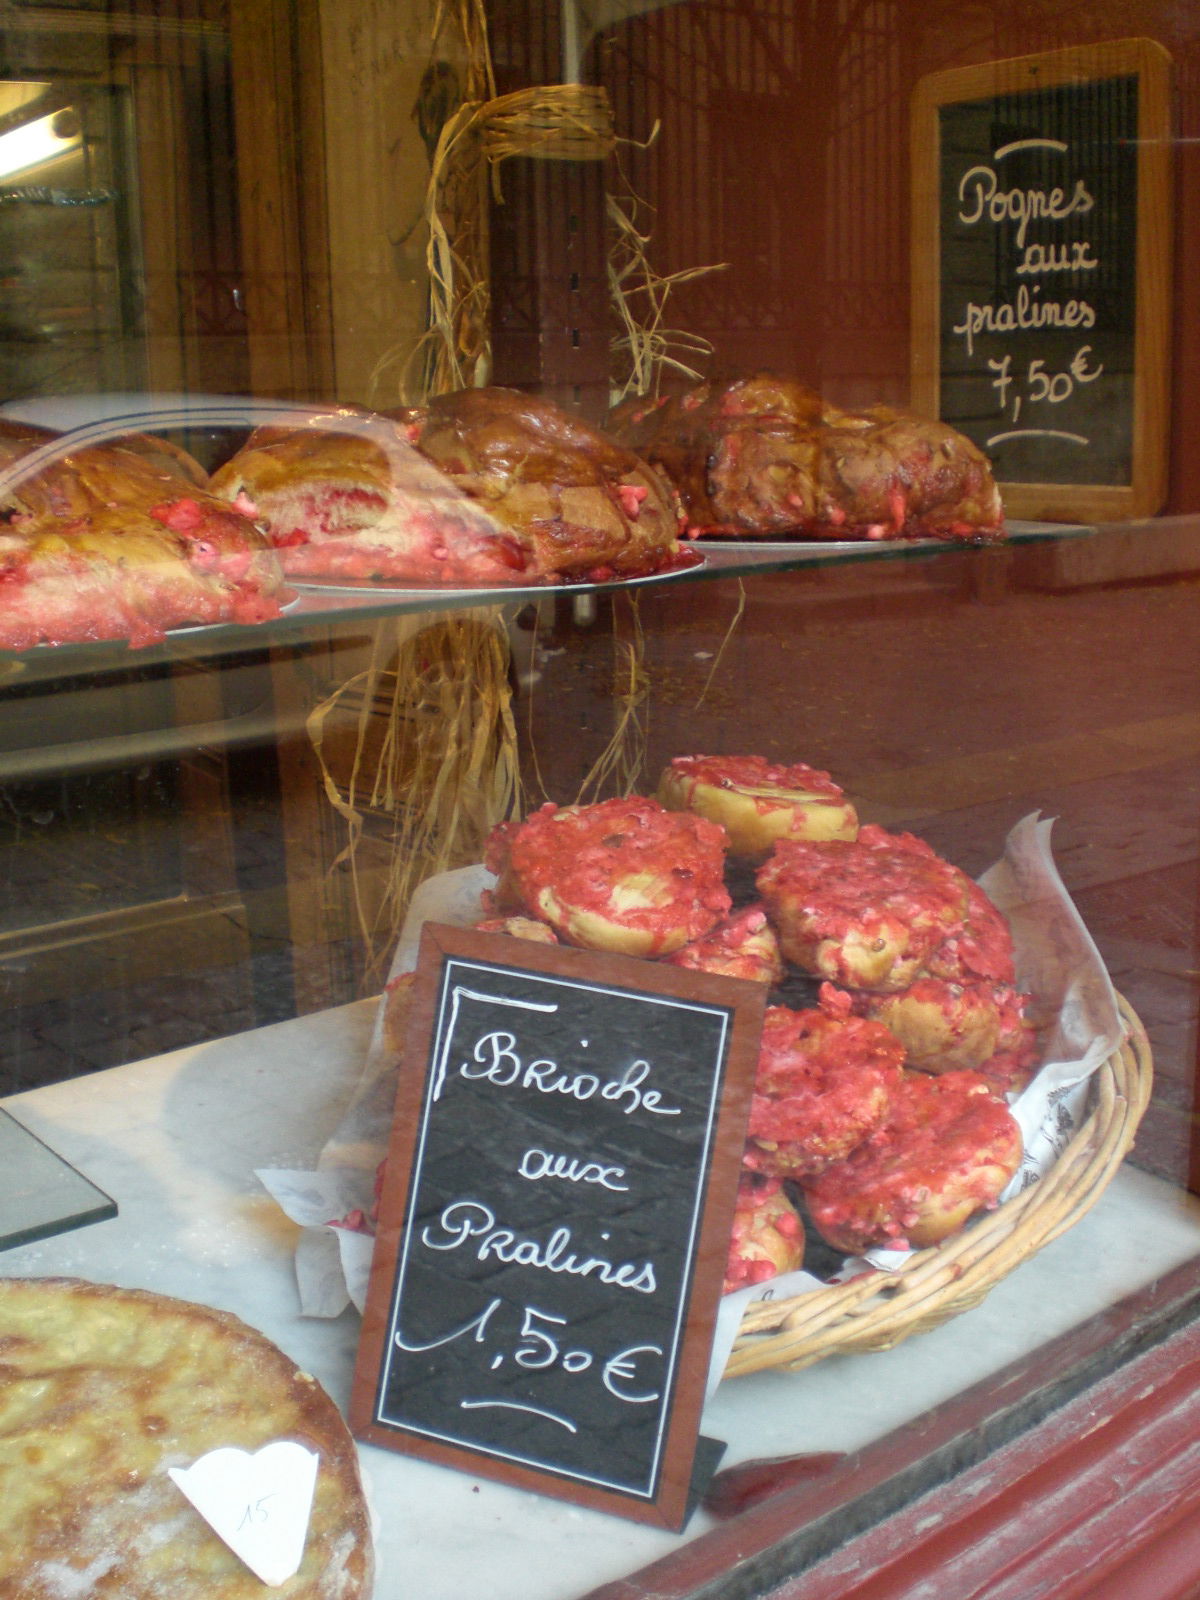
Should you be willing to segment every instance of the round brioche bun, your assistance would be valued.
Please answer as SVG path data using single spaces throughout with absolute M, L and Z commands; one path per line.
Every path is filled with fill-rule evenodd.
M 911 1066 L 935 1073 L 959 1069 L 978 1069 L 999 1048 L 1001 1016 L 997 986 L 985 983 L 969 984 L 953 983 L 923 976 L 902 992 L 868 997 L 863 1008 L 866 1014 L 887 1026 L 904 1044 Z
M 846 1157 L 889 1118 L 893 1092 L 900 1086 L 905 1055 L 901 1042 L 881 1023 L 857 1016 L 835 1017 L 820 1009 L 797 1010 L 773 1005 L 765 1013 L 743 1164 L 752 1170 L 774 1176 L 802 1179 L 816 1175 Z
M 668 964 L 763 983 L 769 986 L 781 983 L 785 970 L 776 934 L 771 927 L 761 906 L 750 905 L 726 918 L 698 940 L 688 944 L 664 959 Z
M 723 1292 L 730 1293 L 802 1267 L 805 1253 L 805 1234 L 799 1214 L 777 1179 L 744 1173 L 739 1183 Z
M 874 825 L 865 825 L 854 841 L 778 841 L 769 860 L 756 872 L 756 883 L 787 959 L 811 974 L 852 989 L 893 992 L 905 989 L 922 973 L 931 954 L 965 925 L 971 880 L 919 838 L 907 833 L 892 834 Z
M 1019 1166 L 1022 1154 L 1022 1134 L 1008 1107 L 977 1073 L 957 1071 L 934 1076 L 919 1072 L 906 1073 L 886 1124 L 841 1162 L 804 1184 L 810 1219 L 827 1243 L 851 1255 L 872 1248 L 926 1248 L 959 1231 L 976 1212 L 993 1207 Z
M 859 828 L 855 809 L 829 774 L 803 764 L 780 765 L 759 756 L 685 756 L 675 758 L 662 772 L 656 796 L 669 810 L 693 812 L 723 826 L 728 836 L 730 854 L 756 860 L 765 859 L 778 839 L 854 839 Z
M 724 882 L 725 838 L 723 830 L 703 818 L 669 812 L 653 799 L 629 798 L 565 808 L 547 804 L 517 825 L 504 824 L 486 858 L 500 879 L 496 908 L 508 914 L 518 911 L 549 924 L 561 939 L 575 946 L 645 958 L 668 955 L 703 936 L 728 914 L 732 903 Z

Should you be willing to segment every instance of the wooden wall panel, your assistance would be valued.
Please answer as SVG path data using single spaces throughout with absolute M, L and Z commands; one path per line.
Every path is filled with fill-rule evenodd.
M 318 33 L 308 0 L 247 0 L 233 8 L 231 37 L 242 248 L 242 291 L 249 328 L 250 392 L 272 398 L 307 399 L 330 393 L 333 379 L 332 337 L 329 324 L 328 259 L 325 224 L 323 130 L 320 99 L 312 94 L 313 73 L 303 68 L 317 64 L 316 83 L 320 82 Z
M 381 405 L 401 403 L 397 383 L 401 363 L 424 329 L 426 294 L 422 216 L 429 166 L 413 113 L 429 55 L 434 7 L 425 0 L 320 0 L 320 21 L 330 284 L 335 389 L 338 400 Z

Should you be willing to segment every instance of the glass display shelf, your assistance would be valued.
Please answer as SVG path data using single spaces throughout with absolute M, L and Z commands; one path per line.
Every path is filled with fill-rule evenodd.
M 393 615 L 449 612 L 472 606 L 514 605 L 571 596 L 592 599 L 718 578 L 756 576 L 811 566 L 944 556 L 1038 541 L 1091 536 L 1096 530 L 1087 524 L 1011 521 L 1002 542 L 982 547 L 930 538 L 908 540 L 796 541 L 703 539 L 689 545 L 699 563 L 637 578 L 597 583 L 568 583 L 469 588 L 410 587 L 398 582 L 297 580 L 283 615 L 266 623 L 206 625 L 173 629 L 162 642 L 132 649 L 121 639 L 56 644 L 19 652 L 0 652 L 0 693 L 11 684 L 31 685 L 59 677 L 120 671 L 135 666 L 220 657 L 302 642 L 315 625 L 373 621 Z M 45 441 L 0 467 L 0 499 L 67 455 L 138 434 L 160 434 L 211 470 L 234 454 L 254 428 L 280 426 L 347 434 L 362 439 L 389 459 L 396 482 L 401 484 L 414 452 L 387 417 L 357 408 L 214 394 L 122 392 L 37 398 L 0 407 L 0 418 L 53 429 Z
M 1029 543 L 1093 538 L 1098 529 L 1084 524 L 1019 523 L 1010 530 L 1008 541 L 985 546 L 960 545 L 934 540 L 871 542 L 714 542 L 703 545 L 701 564 L 639 579 L 593 584 L 534 585 L 471 589 L 408 588 L 386 584 L 296 584 L 296 595 L 279 618 L 256 624 L 232 623 L 173 629 L 162 642 L 136 648 L 119 639 L 66 643 L 17 652 L 0 650 L 0 693 L 15 684 L 30 685 L 67 677 L 125 671 L 133 667 L 229 656 L 302 642 L 315 626 L 352 622 L 368 624 L 393 615 L 453 612 L 467 607 L 505 605 L 517 608 L 530 603 L 579 596 L 599 599 L 725 578 L 758 577 L 772 573 L 866 562 L 960 559 Z

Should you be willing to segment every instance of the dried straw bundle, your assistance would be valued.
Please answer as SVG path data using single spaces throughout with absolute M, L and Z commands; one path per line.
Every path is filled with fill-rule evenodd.
M 637 595 L 626 595 L 614 600 L 613 653 L 614 678 L 612 695 L 615 717 L 613 730 L 605 747 L 582 782 L 576 799 L 581 804 L 612 797 L 627 797 L 638 789 L 643 776 L 647 744 L 651 683 L 645 660 L 645 640 Z M 627 626 L 621 626 L 621 609 Z
M 499 611 L 471 611 L 423 627 L 404 619 L 380 630 L 371 667 L 315 709 L 308 730 L 324 775 L 327 796 L 349 827 L 349 838 L 335 865 L 348 864 L 360 930 L 367 945 L 369 974 L 385 963 L 414 888 L 429 875 L 480 857 L 488 829 L 510 813 L 518 791 L 518 760 L 508 672 L 508 642 Z M 431 327 L 403 367 L 400 390 L 406 402 L 487 382 L 490 377 L 488 192 L 502 160 L 514 156 L 562 160 L 603 159 L 614 147 L 611 110 L 603 90 L 576 84 L 545 86 L 496 97 L 482 0 L 439 4 L 433 31 L 434 48 L 451 17 L 467 60 L 464 101 L 444 118 L 433 150 L 425 203 Z M 358 713 L 353 771 L 345 793 L 333 779 L 321 746 L 330 711 L 357 699 Z M 373 906 L 359 866 L 364 817 L 369 810 L 390 819 L 390 862 L 382 901 Z M 389 733 L 378 752 L 373 748 L 372 721 L 385 714 Z M 376 367 L 375 383 L 397 359 L 390 351 Z M 383 667 L 383 656 L 398 644 L 396 665 Z
M 430 327 L 416 348 L 418 390 L 403 394 L 407 403 L 416 403 L 430 395 L 486 384 L 490 376 L 490 283 L 488 273 L 489 236 L 487 202 L 487 165 L 480 135 L 478 104 L 467 102 L 445 123 L 434 155 L 424 211 L 428 231 L 427 264 L 430 281 Z M 401 389 L 412 382 L 408 368 Z
M 430 279 L 430 327 L 415 353 L 420 367 L 409 364 L 404 381 L 407 399 L 414 403 L 431 394 L 485 384 L 490 376 L 490 283 L 488 267 L 488 184 L 498 193 L 498 166 L 504 159 L 515 156 L 555 160 L 603 160 L 615 147 L 611 110 L 604 89 L 577 84 L 539 86 L 482 101 L 465 101 L 444 125 L 432 161 L 424 210 L 428 229 L 427 262 Z
M 313 710 L 308 726 L 331 802 L 349 826 L 349 839 L 337 862 L 350 866 L 356 912 L 372 972 L 387 958 L 414 888 L 430 874 L 479 857 L 489 827 L 509 814 L 518 793 L 518 764 L 508 671 L 508 643 L 498 612 L 469 612 L 421 630 L 406 618 L 380 630 L 371 667 Z M 432 53 L 450 24 L 467 61 L 462 103 L 455 108 L 447 86 L 435 72 L 429 122 L 420 129 L 432 148 L 425 204 L 430 299 L 429 328 L 407 359 L 390 350 L 375 368 L 374 384 L 402 358 L 400 394 L 407 404 L 460 388 L 484 385 L 491 379 L 488 189 L 499 195 L 499 165 L 513 155 L 545 160 L 605 160 L 617 149 L 611 109 L 603 88 L 576 83 L 544 85 L 497 97 L 483 0 L 439 0 L 432 32 Z M 705 353 L 706 342 L 664 330 L 663 308 L 671 286 L 698 273 L 658 277 L 648 265 L 645 236 L 634 225 L 636 202 L 609 206 L 619 236 L 609 279 L 632 364 L 629 386 L 644 393 L 664 362 L 696 375 L 669 352 Z M 638 785 L 644 763 L 650 688 L 636 603 L 631 603 L 629 630 L 614 629 L 616 723 L 612 736 L 581 788 L 579 800 L 629 793 Z M 358 849 L 367 811 L 390 817 L 391 857 L 383 900 L 374 907 L 360 874 Z M 358 695 L 355 755 L 349 785 L 343 790 L 334 780 L 321 748 L 328 714 Z M 388 736 L 375 751 L 372 726 L 385 696 Z M 483 616 L 492 620 L 480 634 L 465 625 Z M 399 646 L 395 667 L 382 666 L 383 654 Z M 419 638 L 422 660 L 412 657 Z
M 612 112 L 604 88 L 576 84 L 543 85 L 518 91 L 490 101 L 481 108 L 480 122 L 484 154 L 493 164 L 509 156 L 570 161 L 604 160 L 615 148 Z
M 516 732 L 512 716 L 508 642 L 500 607 L 468 609 L 432 623 L 423 617 L 403 616 L 379 624 L 368 666 L 316 706 L 307 719 L 307 730 L 320 767 L 327 799 L 347 824 L 349 840 L 332 866 L 349 868 L 355 914 L 365 949 L 367 984 L 384 977 L 412 891 L 428 876 L 479 860 L 490 828 L 512 812 L 519 790 Z M 345 706 L 357 707 L 355 748 L 349 773 L 336 773 L 325 747 L 330 716 Z M 365 880 L 358 853 L 368 818 L 377 819 L 390 862 L 382 892 Z M 373 720 L 383 722 L 379 750 L 368 749 Z
M 704 337 L 666 326 L 666 305 L 674 287 L 723 268 L 725 264 L 697 267 L 662 276 L 653 269 L 649 259 L 650 233 L 642 232 L 636 221 L 640 205 L 631 193 L 622 202 L 610 194 L 606 200 L 607 215 L 614 234 L 607 262 L 608 290 L 622 330 L 612 345 L 615 377 L 613 395 L 614 404 L 631 395 L 658 394 L 664 368 L 699 382 L 703 371 L 691 361 L 711 355 L 714 347 Z

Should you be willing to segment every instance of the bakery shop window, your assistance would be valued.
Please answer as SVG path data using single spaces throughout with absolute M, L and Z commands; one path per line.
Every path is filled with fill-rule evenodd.
M 57 144 L 0 176 L 0 267 L 12 294 L 0 336 L 0 471 L 37 459 L 0 512 L 0 1089 L 74 1116 L 67 1076 L 136 1064 L 162 1083 L 184 1162 L 208 1084 L 235 1084 L 249 1050 L 256 1093 L 212 1169 L 236 1170 L 235 1229 L 270 1257 L 281 1338 L 302 1329 L 289 1230 L 246 1220 L 250 1174 L 356 1149 L 355 1191 L 318 1217 L 338 1338 L 309 1332 L 342 1390 L 352 1262 L 368 1253 L 388 1114 L 342 1126 L 364 1070 L 390 1088 L 404 1034 L 414 916 L 482 923 L 485 932 L 757 983 L 771 996 L 725 1285 L 764 1295 L 727 1318 L 729 1376 L 711 1404 L 737 1459 L 783 1458 L 834 1500 L 821 1535 L 841 1539 L 857 1454 L 957 1405 L 1019 1359 L 1079 1383 L 1103 1361 L 1103 1327 L 1193 1315 L 1196 1172 L 1200 404 L 1195 313 L 1199 28 L 1183 7 L 1148 6 L 1137 25 L 1171 61 L 1173 403 L 1150 410 L 1169 463 L 1156 515 L 1120 520 L 1083 506 L 1018 517 L 981 447 L 939 415 L 909 413 L 920 157 L 909 142 L 917 85 L 1019 56 L 1125 43 L 1126 6 L 758 0 L 440 7 L 433 4 L 30 6 L 0 12 L 0 141 L 44 122 Z M 586 1515 L 507 1530 L 567 1600 L 719 1530 L 719 1494 L 682 1539 L 625 1547 Z M 516 1513 L 485 1488 L 440 1498 L 410 1462 L 447 1593 L 477 1589 L 446 1507 L 489 1528 Z M 179 1272 L 169 1288 L 215 1298 L 204 1217 L 189 1218 L 197 1255 L 127 1253 L 126 1268 Z M 1109 357 L 1024 361 L 1025 403 L 1057 404 Z M 932 1481 L 917 1444 L 859 1520 Z M 487 142 L 453 144 L 454 117 L 475 102 L 492 106 Z M 54 559 L 84 524 L 91 565 L 65 583 Z M 278 1129 L 262 1130 L 266 1081 L 283 1083 Z M 389 1571 L 416 1559 L 384 1517 Z M 1049 1062 L 1033 1127 L 1019 1103 Z M 549 1149 L 529 1167 L 539 1184 L 563 1176 Z M 1121 235 L 1109 216 L 1088 237 L 1105 254 Z M 90 431 L 52 465 L 56 430 Z M 1059 1156 L 1023 1185 L 1034 1143 Z

